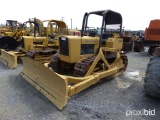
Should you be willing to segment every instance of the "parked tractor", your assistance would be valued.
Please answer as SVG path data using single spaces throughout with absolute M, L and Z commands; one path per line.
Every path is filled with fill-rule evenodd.
M 121 35 L 122 23 L 122 17 L 120 13 L 110 10 L 103 10 L 99 11 L 87 12 L 84 14 L 82 26 L 81 36 L 77 36 L 63 35 L 59 36 L 59 49 L 57 53 L 53 55 L 53 57 L 50 62 L 42 63 L 33 59 L 29 57 L 22 57 L 23 65 L 23 70 L 21 73 L 22 77 L 30 83 L 42 93 L 53 103 L 54 103 L 57 108 L 62 109 L 66 106 L 68 99 L 73 95 L 78 93 L 92 85 L 107 77 L 116 76 L 123 73 L 126 70 L 128 62 L 127 56 L 125 54 L 122 50 L 123 40 L 120 35 Z M 101 26 L 101 31 L 98 36 L 96 32 L 91 34 L 86 34 L 90 16 L 100 17 L 102 20 L 100 24 Z M 117 25 L 119 29 L 119 33 L 114 33 L 107 31 L 108 24 L 109 26 Z M 92 24 L 94 25 L 93 19 Z

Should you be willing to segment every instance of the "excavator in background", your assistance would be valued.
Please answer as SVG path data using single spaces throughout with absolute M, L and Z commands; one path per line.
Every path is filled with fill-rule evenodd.
M 154 19 L 156 20 L 151 20 L 148 28 L 145 29 L 144 38 L 142 35 L 136 42 L 135 40 L 134 47 L 134 51 L 136 52 L 140 52 L 144 50 L 144 46 L 149 46 L 148 53 L 149 55 L 153 55 L 154 52 L 157 46 L 158 48 L 160 45 L 159 46 L 160 40 L 160 19 Z
M 49 61 L 52 57 L 52 55 L 56 53 L 58 49 L 59 45 L 58 36 L 63 35 L 67 35 L 68 32 L 66 23 L 62 21 L 56 20 L 48 20 L 42 21 L 39 19 L 33 18 L 35 19 L 30 20 L 29 23 L 32 23 L 34 27 L 28 28 L 28 27 L 24 30 L 27 31 L 27 35 L 25 36 L 21 36 L 20 39 L 20 46 L 15 50 L 8 51 L 1 49 L 1 52 L 0 61 L 10 68 L 16 68 L 17 66 L 17 59 L 26 55 L 34 59 L 35 60 L 43 62 L 44 61 Z M 46 25 L 45 27 L 43 26 Z
M 125 71 L 127 67 L 128 61 L 126 54 L 122 51 L 123 40 L 120 35 L 121 35 L 122 23 L 122 17 L 120 13 L 110 10 L 100 10 L 102 11 L 85 12 L 82 25 L 81 36 L 77 36 L 63 35 L 59 36 L 59 49 L 57 53 L 53 55 L 53 57 L 50 62 L 43 63 L 36 61 L 32 58 L 27 56 L 22 58 L 23 66 L 23 71 L 21 72 L 21 76 L 30 83 L 42 93 L 53 103 L 54 103 L 57 108 L 61 110 L 65 107 L 69 98 L 73 95 L 78 93 L 92 85 L 98 82 L 104 78 L 111 77 L 121 74 Z M 93 18 L 89 16 L 102 17 L 101 26 L 101 31 L 99 35 L 97 35 L 96 31 L 93 35 L 93 32 L 86 34 L 88 25 L 88 18 Z M 108 24 L 109 26 L 116 25 L 119 27 L 119 33 L 114 33 L 107 31 Z

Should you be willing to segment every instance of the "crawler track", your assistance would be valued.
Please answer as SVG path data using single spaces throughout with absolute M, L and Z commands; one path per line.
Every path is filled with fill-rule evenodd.
M 121 69 L 125 71 L 128 65 L 128 59 L 125 53 L 120 53 L 121 57 L 123 60 L 124 67 L 125 68 Z
M 85 75 L 87 72 L 90 66 L 94 61 L 96 57 L 97 56 L 91 56 L 93 57 L 89 57 L 85 59 L 83 59 L 80 61 L 79 61 L 75 64 L 74 71 L 74 75 L 77 76 L 85 76 Z
M 59 73 L 60 71 L 67 72 L 68 74 L 69 70 L 73 70 L 71 71 L 74 76 L 82 77 L 85 76 L 91 65 L 94 61 L 96 57 L 97 56 L 93 56 L 86 58 L 85 58 L 79 61 L 74 65 L 68 67 L 66 63 L 62 63 L 64 62 L 60 61 L 60 57 L 58 53 L 56 54 L 55 54 L 53 58 L 52 58 L 50 63 L 49 66 L 50 68 L 51 66 L 53 70 Z M 114 53 L 107 55 L 104 57 L 108 60 L 109 64 L 112 64 L 116 58 L 116 54 Z M 123 70 L 125 71 L 127 67 L 128 63 L 128 60 L 126 55 L 124 54 L 126 53 L 120 53 L 121 57 L 123 60 L 124 67 Z M 100 61 L 96 66 L 97 70 L 99 70 L 103 69 L 102 64 L 103 62 Z M 72 69 L 67 69 L 70 67 Z M 65 66 L 64 68 L 62 67 Z
M 56 53 L 57 53 L 57 50 L 31 50 L 27 52 L 26 55 L 26 56 L 31 58 L 32 59 L 36 60 L 37 58 L 41 59 L 40 58 L 44 59 L 43 58 L 51 56 Z

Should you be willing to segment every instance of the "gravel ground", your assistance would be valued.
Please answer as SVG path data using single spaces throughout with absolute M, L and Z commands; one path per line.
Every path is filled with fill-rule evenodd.
M 141 53 L 131 52 L 127 53 L 128 58 L 129 62 L 128 68 L 124 74 L 115 78 L 108 79 L 104 80 L 97 84 L 90 87 L 76 95 L 72 96 L 68 102 L 67 106 L 61 111 L 56 108 L 52 103 L 37 90 L 20 76 L 19 74 L 22 70 L 22 66 L 23 66 L 21 61 L 19 61 L 18 68 L 12 70 L 0 63 L 0 120 L 119 120 L 134 120 L 132 119 L 139 120 L 152 120 L 150 119 L 158 120 L 160 116 L 159 111 L 160 113 L 160 103 L 158 99 L 154 99 L 145 95 L 143 89 L 143 84 L 145 73 L 150 56 L 149 56 L 146 51 Z M 144 115 L 143 110 L 146 110 Z M 147 110 L 152 112 L 147 112 Z

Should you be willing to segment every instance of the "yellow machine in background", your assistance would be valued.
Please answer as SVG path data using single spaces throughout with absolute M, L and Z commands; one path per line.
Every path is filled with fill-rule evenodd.
M 58 38 L 59 35 L 66 35 L 67 33 L 67 26 L 65 23 L 65 22 L 57 20 L 48 20 L 42 21 L 38 19 L 29 20 L 31 21 L 29 22 L 34 24 L 34 29 L 33 27 L 24 29 L 28 32 L 29 35 L 23 36 L 20 39 L 20 47 L 15 51 L 11 51 L 1 50 L 1 52 L 0 61 L 6 65 L 11 68 L 16 68 L 17 66 L 17 57 L 22 57 L 26 55 L 34 59 L 35 60 L 43 61 L 47 61 L 51 59 L 53 54 L 55 54 L 57 51 L 59 45 Z M 44 27 L 44 22 L 47 22 L 47 27 Z
M 14 50 L 19 46 L 19 42 L 18 40 L 20 37 L 21 36 L 26 34 L 26 32 L 24 31 L 21 23 L 14 20 L 6 20 L 6 26 L 0 30 L 1 33 L 0 34 L 1 38 L 0 36 L 0 49 L 4 49 L 8 51 L 9 50 Z
M 1 26 L 0 29 L 0 36 L 4 36 L 7 31 L 9 34 L 9 36 L 11 36 L 13 32 L 20 24 L 18 21 L 14 20 L 6 20 L 6 25 L 5 26 Z
M 67 102 L 70 96 L 76 94 L 94 84 L 98 82 L 103 78 L 104 78 L 121 74 L 125 71 L 128 63 L 127 57 L 123 51 L 121 51 L 123 43 L 123 39 L 118 35 L 121 35 L 122 23 L 122 18 L 120 14 L 111 10 L 104 10 L 100 11 L 90 12 L 84 14 L 81 36 L 73 36 L 63 35 L 59 37 L 59 50 L 52 58 L 51 62 L 43 64 L 28 57 L 22 57 L 23 65 L 23 70 L 21 73 L 22 77 L 30 83 L 42 93 L 53 103 L 54 103 L 57 108 L 63 109 Z M 102 17 L 101 31 L 98 36 L 96 32 L 88 33 L 86 37 L 86 30 L 88 23 L 88 18 L 93 15 Z M 112 33 L 106 30 L 108 25 L 118 25 L 119 29 L 119 33 Z
M 7 31 L 0 35 L 4 36 L 8 36 L 13 37 L 15 40 L 19 39 L 18 33 L 19 34 L 21 33 L 19 33 L 23 28 L 23 27 L 22 23 L 15 21 L 10 20 L 9 23 L 10 21 L 9 29 L 10 27 L 11 31 Z

